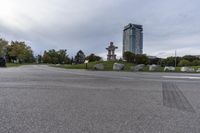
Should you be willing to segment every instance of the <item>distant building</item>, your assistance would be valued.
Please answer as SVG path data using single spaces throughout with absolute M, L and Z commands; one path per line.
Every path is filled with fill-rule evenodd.
M 110 42 L 110 44 L 108 48 L 105 49 L 108 51 L 107 60 L 110 61 L 115 61 L 116 60 L 116 56 L 115 51 L 118 47 L 114 46 L 113 42 Z
M 142 25 L 130 24 L 126 26 L 125 25 L 123 32 L 123 53 L 127 51 L 134 52 L 132 53 L 139 54 L 143 54 L 143 29 Z

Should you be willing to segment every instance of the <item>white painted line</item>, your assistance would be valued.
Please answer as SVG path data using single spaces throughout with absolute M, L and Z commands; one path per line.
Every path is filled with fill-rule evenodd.
M 168 78 L 181 79 L 200 79 L 200 77 L 196 77 L 186 76 L 161 76 L 164 78 Z

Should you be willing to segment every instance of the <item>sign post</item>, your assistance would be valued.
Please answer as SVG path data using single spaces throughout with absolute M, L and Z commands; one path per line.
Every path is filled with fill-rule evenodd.
M 85 62 L 83 62 L 87 65 L 85 66 L 87 70 L 88 68 L 87 63 L 88 65 L 89 60 L 85 60 Z

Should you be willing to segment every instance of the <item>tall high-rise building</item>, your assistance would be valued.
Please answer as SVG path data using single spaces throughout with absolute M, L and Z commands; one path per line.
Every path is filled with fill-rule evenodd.
M 123 53 L 127 51 L 134 52 L 132 53 L 139 54 L 143 54 L 143 29 L 142 25 L 130 24 L 126 26 L 125 25 L 123 32 Z

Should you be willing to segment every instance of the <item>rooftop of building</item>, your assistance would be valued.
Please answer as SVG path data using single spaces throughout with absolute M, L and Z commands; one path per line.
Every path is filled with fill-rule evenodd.
M 126 30 L 130 28 L 134 28 L 132 27 L 143 30 L 143 26 L 138 24 L 133 24 L 131 23 L 124 27 L 124 30 Z

